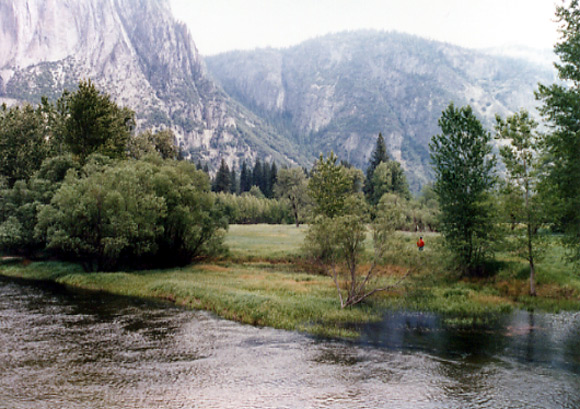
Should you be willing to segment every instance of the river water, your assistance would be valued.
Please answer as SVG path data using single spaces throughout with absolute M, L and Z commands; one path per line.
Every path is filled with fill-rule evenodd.
M 502 317 L 490 328 L 458 331 L 445 328 L 438 316 L 413 313 L 388 313 L 382 323 L 365 326 L 361 339 L 349 342 L 322 340 L 296 333 L 243 325 L 219 319 L 207 313 L 188 311 L 169 305 L 107 295 L 67 290 L 57 285 L 28 283 L 0 278 L 0 408 L 440 408 L 580 408 L 580 313 L 549 315 L 519 312 Z

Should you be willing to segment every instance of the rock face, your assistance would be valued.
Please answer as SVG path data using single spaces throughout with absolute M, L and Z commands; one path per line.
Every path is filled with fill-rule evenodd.
M 362 169 L 366 166 L 379 132 L 385 136 L 390 155 L 401 162 L 415 191 L 430 178 L 429 143 L 431 137 L 440 132 L 437 122 L 444 108 L 452 101 L 457 105 L 470 104 L 486 126 L 491 130 L 496 113 L 504 116 L 524 108 L 534 112 L 535 102 L 533 92 L 538 82 L 551 83 L 554 79 L 554 72 L 545 66 L 534 65 L 526 61 L 487 55 L 450 45 L 403 34 L 371 31 L 362 31 L 324 36 L 285 50 L 268 49 L 244 52 L 233 52 L 207 58 L 208 69 L 221 83 L 228 93 L 266 118 L 284 132 L 291 134 L 294 142 L 307 147 L 314 153 L 333 151 Z
M 194 43 L 186 27 L 174 20 L 167 0 L 0 0 L 0 98 L 38 102 L 41 96 L 57 98 L 64 89 L 74 90 L 80 79 L 91 79 L 119 103 L 136 111 L 140 129 L 168 127 L 174 130 L 182 148 L 195 158 L 217 164 L 222 156 L 231 165 L 238 164 L 244 157 L 251 160 L 258 156 L 284 163 L 307 163 L 305 157 L 299 155 L 288 142 L 256 116 L 226 95 L 207 75 Z

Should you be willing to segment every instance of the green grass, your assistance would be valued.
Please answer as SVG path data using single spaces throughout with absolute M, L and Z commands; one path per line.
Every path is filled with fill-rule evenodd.
M 299 255 L 304 237 L 308 227 L 302 224 L 298 229 L 293 225 L 279 225 L 257 224 L 255 225 L 231 225 L 226 237 L 225 244 L 230 248 L 230 257 L 235 260 L 290 260 Z
M 380 267 L 376 285 L 394 283 L 411 268 L 412 274 L 394 290 L 374 296 L 366 302 L 353 308 L 341 309 L 332 280 L 297 256 L 300 252 L 307 226 L 277 225 L 232 225 L 225 242 L 230 248 L 229 256 L 211 263 L 195 265 L 179 269 L 108 273 L 85 273 L 77 264 L 54 262 L 29 263 L 19 259 L 5 260 L 0 263 L 0 274 L 29 279 L 52 280 L 69 286 L 130 296 L 166 300 L 188 308 L 208 310 L 222 317 L 249 324 L 301 331 L 328 336 L 348 337 L 357 335 L 347 324 L 368 322 L 380 319 L 385 308 L 438 312 L 452 325 L 471 325 L 485 322 L 486 318 L 518 308 L 558 311 L 563 309 L 580 310 L 580 277 L 574 269 L 562 261 L 563 250 L 555 244 L 537 268 L 537 297 L 528 297 L 528 271 L 525 263 L 506 254 L 500 254 L 500 270 L 494 277 L 479 279 L 460 279 L 457 274 L 446 269 L 447 263 L 440 252 L 439 235 L 425 234 L 426 250 L 418 253 L 415 243 L 418 235 L 409 233 L 395 233 L 385 263 Z
M 347 337 L 355 334 L 343 324 L 365 322 L 380 319 L 380 309 L 374 309 L 372 303 L 361 307 L 341 310 L 338 304 L 332 281 L 327 277 L 293 271 L 290 265 L 276 265 L 253 263 L 222 265 L 218 264 L 202 264 L 179 269 L 108 273 L 85 273 L 74 266 L 56 262 L 24 264 L 16 263 L 1 266 L 0 271 L 3 275 L 33 279 L 49 279 L 65 285 L 84 289 L 109 292 L 113 294 L 170 301 L 185 307 L 211 311 L 224 318 L 255 325 L 303 331 L 321 335 Z

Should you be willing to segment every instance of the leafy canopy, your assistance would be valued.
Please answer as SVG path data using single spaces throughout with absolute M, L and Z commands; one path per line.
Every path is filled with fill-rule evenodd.
M 491 250 L 493 226 L 490 192 L 495 184 L 494 174 L 495 158 L 491 155 L 492 149 L 490 142 L 491 137 L 474 114 L 470 106 L 457 108 L 451 103 L 442 113 L 439 123 L 442 133 L 433 137 L 430 145 L 431 157 L 436 177 L 434 188 L 438 198 L 440 209 L 441 230 L 448 248 L 454 255 L 459 269 L 465 274 L 482 274 L 484 262 Z

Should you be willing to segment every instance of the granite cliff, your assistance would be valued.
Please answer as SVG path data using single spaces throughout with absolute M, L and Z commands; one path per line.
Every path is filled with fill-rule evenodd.
M 226 95 L 209 77 L 193 41 L 185 25 L 176 21 L 166 0 L 0 0 L 0 98 L 9 101 L 39 102 L 41 95 L 56 99 L 64 89 L 74 90 L 80 79 L 91 79 L 120 104 L 136 111 L 139 129 L 165 127 L 173 129 L 183 150 L 193 157 L 216 165 L 223 156 L 231 166 L 245 158 L 252 160 L 258 156 L 284 163 L 307 163 L 306 159 L 286 139 L 254 114 Z

